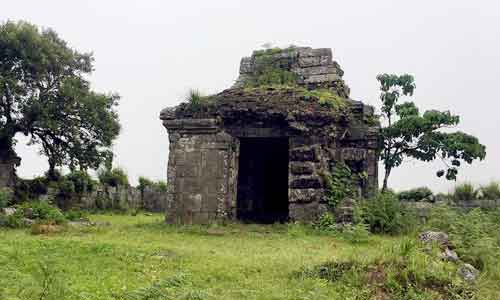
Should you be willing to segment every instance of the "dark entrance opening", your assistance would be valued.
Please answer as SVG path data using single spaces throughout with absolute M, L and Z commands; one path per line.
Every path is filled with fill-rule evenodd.
M 237 200 L 237 218 L 246 222 L 266 223 L 286 222 L 289 216 L 288 205 L 288 169 L 289 153 L 288 138 L 240 138 L 240 147 Z

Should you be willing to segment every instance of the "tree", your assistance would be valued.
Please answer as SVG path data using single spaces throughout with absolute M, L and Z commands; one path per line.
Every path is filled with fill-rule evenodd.
M 384 164 L 385 172 L 382 191 L 386 191 L 392 169 L 401 165 L 405 157 L 413 158 L 418 160 L 427 162 L 439 159 L 444 163 L 444 168 L 437 171 L 436 175 L 440 177 L 444 176 L 449 180 L 455 180 L 458 173 L 458 167 L 464 162 L 470 164 L 477 159 L 481 160 L 485 158 L 485 146 L 479 143 L 476 137 L 459 131 L 453 132 L 444 129 L 452 128 L 459 124 L 459 116 L 453 115 L 448 111 L 429 110 L 421 114 L 413 102 L 399 102 L 401 96 L 412 96 L 416 87 L 413 76 L 405 74 L 400 76 L 391 74 L 382 74 L 377 76 L 381 91 L 380 98 L 382 102 L 381 113 L 386 122 L 386 126 L 382 128 L 383 148 L 380 157 Z
M 49 158 L 49 174 L 53 173 L 56 166 L 68 165 L 72 169 L 79 168 L 84 170 L 88 168 L 96 169 L 110 154 L 110 148 L 114 139 L 119 135 L 120 127 L 115 109 L 118 104 L 119 96 L 115 94 L 103 94 L 92 91 L 89 82 L 84 78 L 93 71 L 93 57 L 91 53 L 80 53 L 72 49 L 52 29 L 40 30 L 34 25 L 24 22 L 7 22 L 0 25 L 0 159 L 15 155 L 16 134 L 20 133 L 30 138 L 29 145 L 41 145 L 41 153 Z

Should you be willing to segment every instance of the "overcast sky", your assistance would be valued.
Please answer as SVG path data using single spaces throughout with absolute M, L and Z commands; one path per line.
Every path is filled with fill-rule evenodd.
M 461 116 L 460 130 L 476 135 L 487 148 L 487 159 L 464 168 L 459 172 L 459 181 L 485 183 L 493 179 L 500 180 L 500 54 L 500 4 L 495 0 L 463 1 L 459 0 L 407 1 L 400 0 L 328 1 L 194 0 L 172 1 L 83 0 L 77 1 L 57 0 L 1 1 L 0 20 L 25 20 L 38 25 L 55 29 L 71 46 L 81 51 L 94 51 L 95 71 L 90 78 L 94 89 L 103 92 L 118 92 L 122 97 L 119 112 L 123 130 L 114 147 L 116 164 L 126 169 L 133 184 L 140 175 L 165 180 L 168 155 L 168 136 L 158 117 L 161 108 L 178 104 L 189 88 L 198 88 L 208 93 L 219 91 L 230 86 L 237 77 L 240 58 L 246 56 L 266 42 L 281 46 L 293 45 L 332 48 L 334 57 L 345 71 L 344 79 L 351 88 L 351 98 L 378 106 L 378 87 L 375 78 L 378 73 L 410 73 L 415 76 L 417 87 L 414 100 L 421 109 L 449 110 Z M 391 175 L 390 185 L 397 189 L 426 185 L 436 190 L 447 191 L 456 183 L 435 178 L 435 171 L 441 166 L 408 161 Z M 18 172 L 24 178 L 42 174 L 47 168 L 44 158 L 39 158 L 34 147 L 26 148 L 22 140 L 17 149 L 23 160 Z

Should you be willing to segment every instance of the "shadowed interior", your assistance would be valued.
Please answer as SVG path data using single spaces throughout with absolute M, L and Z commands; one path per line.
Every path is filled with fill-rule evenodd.
M 289 159 L 288 142 L 288 138 L 240 138 L 240 147 L 237 200 L 237 213 L 238 219 L 246 222 L 267 223 L 283 222 L 287 221 L 289 215 L 288 208 L 288 163 Z

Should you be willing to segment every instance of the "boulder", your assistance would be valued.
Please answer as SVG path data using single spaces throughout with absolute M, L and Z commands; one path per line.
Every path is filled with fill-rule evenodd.
M 440 258 L 446 261 L 448 261 L 455 262 L 459 260 L 457 253 L 455 251 L 448 248 L 444 248 L 446 249 L 441 253 Z
M 425 231 L 419 235 L 419 238 L 423 243 L 428 244 L 435 243 L 439 245 L 441 247 L 447 247 L 451 244 L 449 244 L 449 239 L 447 234 L 443 232 L 429 231 Z
M 465 281 L 469 283 L 474 283 L 476 280 L 479 273 L 479 271 L 471 265 L 466 263 L 465 263 L 457 271 L 459 276 Z
M 16 208 L 12 207 L 7 207 L 2 209 L 2 213 L 7 216 L 10 216 L 16 213 Z

